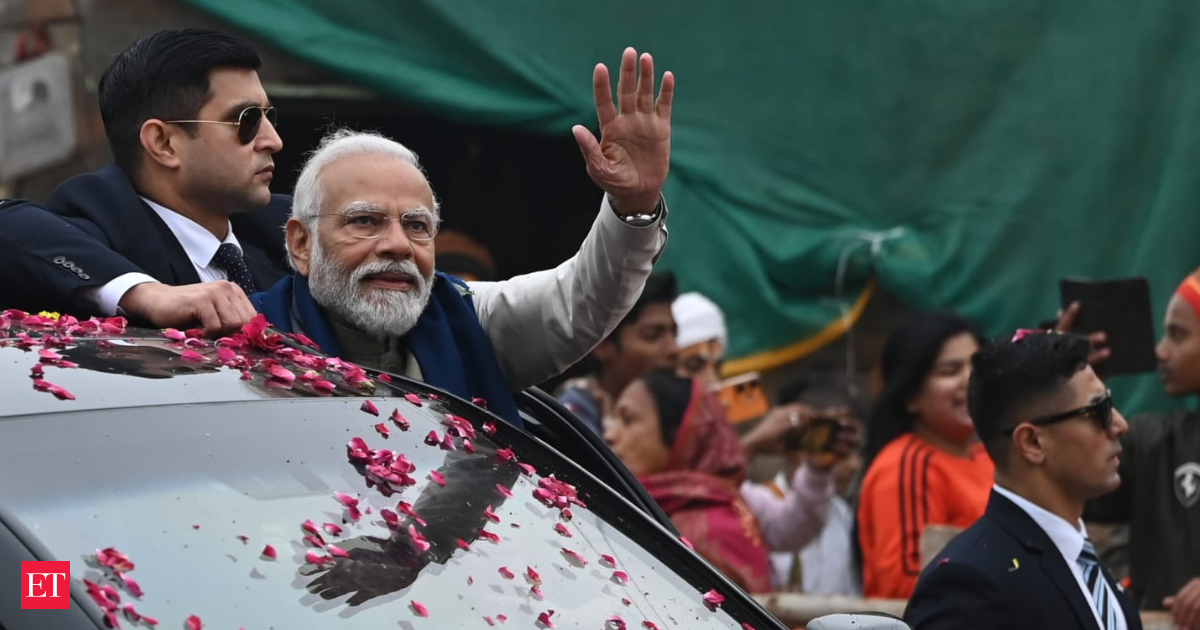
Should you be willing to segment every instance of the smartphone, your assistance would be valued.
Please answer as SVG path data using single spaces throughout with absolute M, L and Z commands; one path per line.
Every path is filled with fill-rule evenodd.
M 735 424 L 745 422 L 762 416 L 769 410 L 770 405 L 764 390 L 759 380 L 759 373 L 751 372 L 718 382 L 713 387 L 713 392 L 717 399 L 725 410 L 728 421 Z
M 1156 370 L 1154 326 L 1148 281 L 1143 277 L 1100 279 L 1066 278 L 1060 280 L 1061 303 L 1064 309 L 1075 301 L 1080 302 L 1080 310 L 1072 332 L 1083 334 L 1102 331 L 1106 333 L 1111 356 L 1096 368 L 1105 376 L 1151 372 Z
M 819 417 L 812 420 L 800 430 L 791 432 L 785 437 L 785 449 L 789 451 L 799 450 L 812 453 L 830 452 L 834 450 L 841 424 L 835 418 Z

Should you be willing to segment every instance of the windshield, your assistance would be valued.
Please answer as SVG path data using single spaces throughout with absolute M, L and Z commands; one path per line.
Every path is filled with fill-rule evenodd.
M 595 484 L 525 436 L 465 403 L 413 395 L 389 398 L 284 398 L 84 410 L 0 419 L 0 502 L 55 558 L 70 561 L 73 579 L 90 581 L 94 599 L 128 625 L 130 618 L 118 608 L 127 603 L 170 628 L 186 627 L 191 615 L 205 628 L 480 628 L 489 626 L 610 628 L 737 627 L 747 612 L 702 596 L 715 585 L 691 583 L 661 560 L 662 534 L 623 501 L 595 490 Z M 186 387 L 217 375 L 197 372 L 157 381 L 98 375 L 121 383 L 122 395 L 140 397 L 145 387 Z

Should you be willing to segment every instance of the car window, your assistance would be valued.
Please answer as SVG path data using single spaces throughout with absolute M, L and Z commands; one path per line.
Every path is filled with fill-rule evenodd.
M 644 516 L 520 432 L 465 403 L 410 394 L 403 398 L 284 398 L 101 409 L 0 418 L 0 502 L 59 560 L 70 560 L 73 579 L 92 583 L 93 598 L 128 625 L 125 604 L 171 628 L 185 627 L 190 615 L 204 628 L 402 628 L 735 627 L 755 614 L 734 601 L 718 604 L 723 585 L 700 583 L 706 574 L 670 560 L 680 547 Z M 126 378 L 122 396 L 137 396 L 166 382 Z M 170 378 L 175 389 L 209 376 L 202 373 Z

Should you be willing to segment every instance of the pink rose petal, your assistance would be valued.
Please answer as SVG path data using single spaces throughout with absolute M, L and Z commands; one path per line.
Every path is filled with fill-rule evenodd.
M 447 451 L 453 451 L 457 449 L 454 443 L 453 439 L 448 432 L 444 437 L 440 444 L 440 449 Z
M 207 362 L 208 360 L 205 356 L 191 349 L 186 349 L 181 352 L 180 356 L 183 361 L 190 362 Z
M 425 605 L 415 600 L 411 600 L 410 603 L 416 615 L 427 618 L 429 616 L 429 612 Z
M 384 438 L 388 438 L 390 434 L 390 429 L 383 423 L 378 423 L 374 425 L 375 430 Z
M 39 379 L 44 376 L 44 370 L 43 366 L 39 363 L 34 365 L 31 369 L 31 376 L 36 379 Z
M 417 531 L 414 525 L 410 524 L 408 528 L 408 533 L 414 545 L 418 547 L 422 552 L 430 550 L 431 545 L 421 533 Z
M 34 379 L 33 384 L 34 390 L 47 392 L 52 394 L 61 400 L 75 400 L 75 396 L 64 388 L 41 379 Z
M 378 416 L 379 414 L 378 408 L 374 405 L 372 401 L 366 400 L 361 405 L 360 409 L 365 412 L 372 415 Z
M 563 547 L 561 549 L 562 553 L 576 562 L 580 566 L 586 566 L 588 563 L 586 559 L 580 554 L 570 549 Z
M 248 543 L 249 539 L 247 536 L 243 535 L 237 535 L 236 537 L 240 542 L 245 543 L 243 544 Z
M 330 394 L 335 391 L 336 385 L 328 380 L 322 379 L 318 379 L 312 382 L 313 389 L 322 394 Z
M 620 616 L 616 615 L 612 615 L 607 618 L 606 623 L 609 627 L 610 626 L 616 630 L 626 630 L 626 623 Z
M 379 380 L 384 383 L 392 383 L 393 379 L 391 375 L 384 373 L 379 373 L 378 376 Z
M 410 428 L 410 423 L 396 408 L 391 414 L 390 418 L 397 426 L 401 431 L 408 431 Z
M 560 522 L 555 524 L 555 531 L 560 534 L 568 538 L 574 537 L 573 536 L 570 531 L 564 524 Z
M 275 549 L 272 545 L 268 544 L 267 543 L 261 553 L 262 556 L 273 560 L 277 559 L 277 553 Z
M 545 627 L 550 628 L 555 628 L 555 626 L 551 619 L 551 617 L 555 614 L 555 610 L 548 610 L 548 611 L 540 613 L 537 618 L 537 622 Z
M 127 555 L 111 547 L 100 550 L 96 550 L 96 559 L 99 564 L 120 573 L 131 571 L 136 567 Z
M 496 622 L 495 621 L 492 617 L 488 616 L 483 617 L 486 623 L 490 626 L 495 626 Z
M 618 570 L 613 573 L 612 577 L 613 581 L 617 582 L 623 585 L 627 585 L 629 581 L 629 577 L 627 573 L 623 571 Z
M 526 573 L 529 579 L 536 584 L 541 584 L 542 580 L 539 573 L 534 569 L 530 566 L 527 566 L 527 571 Z
M 706 607 L 711 611 L 715 612 L 725 600 L 724 596 L 719 593 L 714 589 L 707 592 L 703 595 L 703 601 Z
M 689 549 L 694 551 L 694 547 L 692 543 L 686 538 L 682 536 L 678 537 L 682 543 Z
M 480 529 L 479 536 L 497 544 L 500 542 L 500 538 L 498 535 L 488 531 L 484 529 Z
M 507 619 L 507 616 L 502 614 L 498 614 L 496 617 L 497 620 L 502 623 L 505 623 Z
M 616 567 L 616 562 L 615 558 L 611 555 L 607 554 L 602 554 L 601 557 L 602 562 L 608 566 L 614 568 Z
M 470 454 L 474 454 L 476 451 L 476 449 L 470 440 L 471 439 L 464 438 L 462 441 L 462 446 L 464 451 Z
M 488 505 L 485 509 L 484 513 L 485 517 L 495 523 L 500 523 L 501 519 L 498 515 L 494 513 L 492 506 Z
M 499 573 L 506 579 L 510 579 L 510 580 L 515 578 L 515 574 L 505 566 L 499 567 Z
M 503 461 L 508 462 L 513 461 L 517 458 L 511 448 L 501 448 L 496 451 L 498 457 Z
M 317 548 L 322 548 L 326 545 L 323 540 L 311 535 L 305 535 L 303 538 L 304 541 Z
M 332 562 L 332 558 L 327 555 L 322 555 L 310 550 L 305 555 L 305 561 L 310 564 L 323 565 Z
M 422 402 L 419 397 L 412 393 L 404 395 L 404 398 L 410 403 L 416 406 L 422 406 Z
M 187 630 L 201 630 L 203 626 L 201 620 L 197 615 L 191 615 L 187 618 L 185 623 Z
M 435 482 L 444 487 L 446 483 L 444 476 L 438 471 L 434 470 L 429 472 L 429 477 Z
M 755 628 L 749 624 L 747 623 L 742 623 L 741 626 L 744 630 L 755 630 Z
M 622 598 L 621 600 L 624 606 L 629 606 L 633 603 L 627 598 Z
M 132 622 L 137 622 L 141 620 L 141 615 L 136 610 L 132 603 L 124 603 L 121 608 L 126 618 Z
M 187 337 L 184 332 L 173 328 L 167 328 L 163 330 L 163 336 L 173 341 L 180 342 L 184 341 Z
M 124 582 L 126 590 L 128 590 L 131 595 L 137 598 L 141 598 L 144 594 L 138 582 L 133 578 L 125 574 L 119 574 L 120 579 Z
M 659 630 L 658 626 L 654 623 L 648 620 L 644 620 L 643 625 L 646 629 L 651 630 Z
M 277 379 L 286 383 L 292 383 L 296 378 L 295 374 L 283 367 L 277 364 L 272 364 L 266 369 L 272 378 Z
M 466 550 L 470 549 L 469 543 L 459 537 L 456 541 L 456 545 L 461 549 Z
M 517 465 L 522 471 L 525 474 L 531 476 L 536 474 L 536 469 L 531 465 L 526 463 L 518 462 Z
M 486 434 L 494 436 L 497 432 L 497 428 L 495 423 L 491 421 L 485 421 L 482 426 L 482 429 Z
M 351 557 L 346 551 L 334 544 L 330 544 L 326 546 L 326 550 L 329 552 L 332 557 L 347 558 Z
M 332 535 L 338 536 L 342 535 L 343 531 L 342 527 L 336 524 L 332 523 L 324 523 L 322 526 L 324 530 L 328 533 Z
M 318 537 L 320 536 L 320 531 L 310 518 L 305 520 L 301 525 L 302 530 L 308 533 Z
M 473 585 L 474 581 L 472 576 L 468 576 L 467 581 L 468 586 L 469 586 Z
M 473 397 L 471 402 L 477 406 L 487 409 L 487 403 L 485 399 L 478 397 Z
M 508 488 L 501 484 L 496 484 L 496 488 L 498 492 L 502 495 L 507 498 L 512 498 L 513 496 L 512 492 Z
M 543 591 L 541 591 L 540 585 L 535 584 L 530 591 L 530 596 L 534 597 L 540 600 L 544 599 Z

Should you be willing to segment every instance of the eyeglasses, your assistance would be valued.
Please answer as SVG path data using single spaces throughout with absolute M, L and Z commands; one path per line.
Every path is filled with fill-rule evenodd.
M 1079 416 L 1087 417 L 1093 420 L 1102 431 L 1108 431 L 1112 424 L 1114 403 L 1112 398 L 1111 391 L 1106 391 L 1104 397 L 1086 406 L 1055 414 L 1041 417 L 1030 420 L 1029 423 L 1038 426 L 1046 426 Z M 1010 436 L 1015 432 L 1016 427 L 1004 430 L 1003 435 Z
M 238 138 L 241 144 L 250 144 L 258 134 L 264 117 L 269 120 L 272 126 L 277 126 L 277 115 L 274 107 L 267 107 L 251 106 L 241 111 L 236 122 L 228 121 L 200 120 L 171 120 L 162 122 L 172 124 L 197 123 L 208 123 L 230 125 L 236 125 Z
M 418 243 L 432 241 L 438 232 L 438 221 L 434 215 L 426 211 L 415 211 L 407 212 L 397 217 L 381 212 L 360 210 L 344 213 L 324 213 L 320 215 L 341 218 L 341 228 L 351 236 L 362 239 L 379 238 L 392 220 L 398 221 L 407 238 Z

